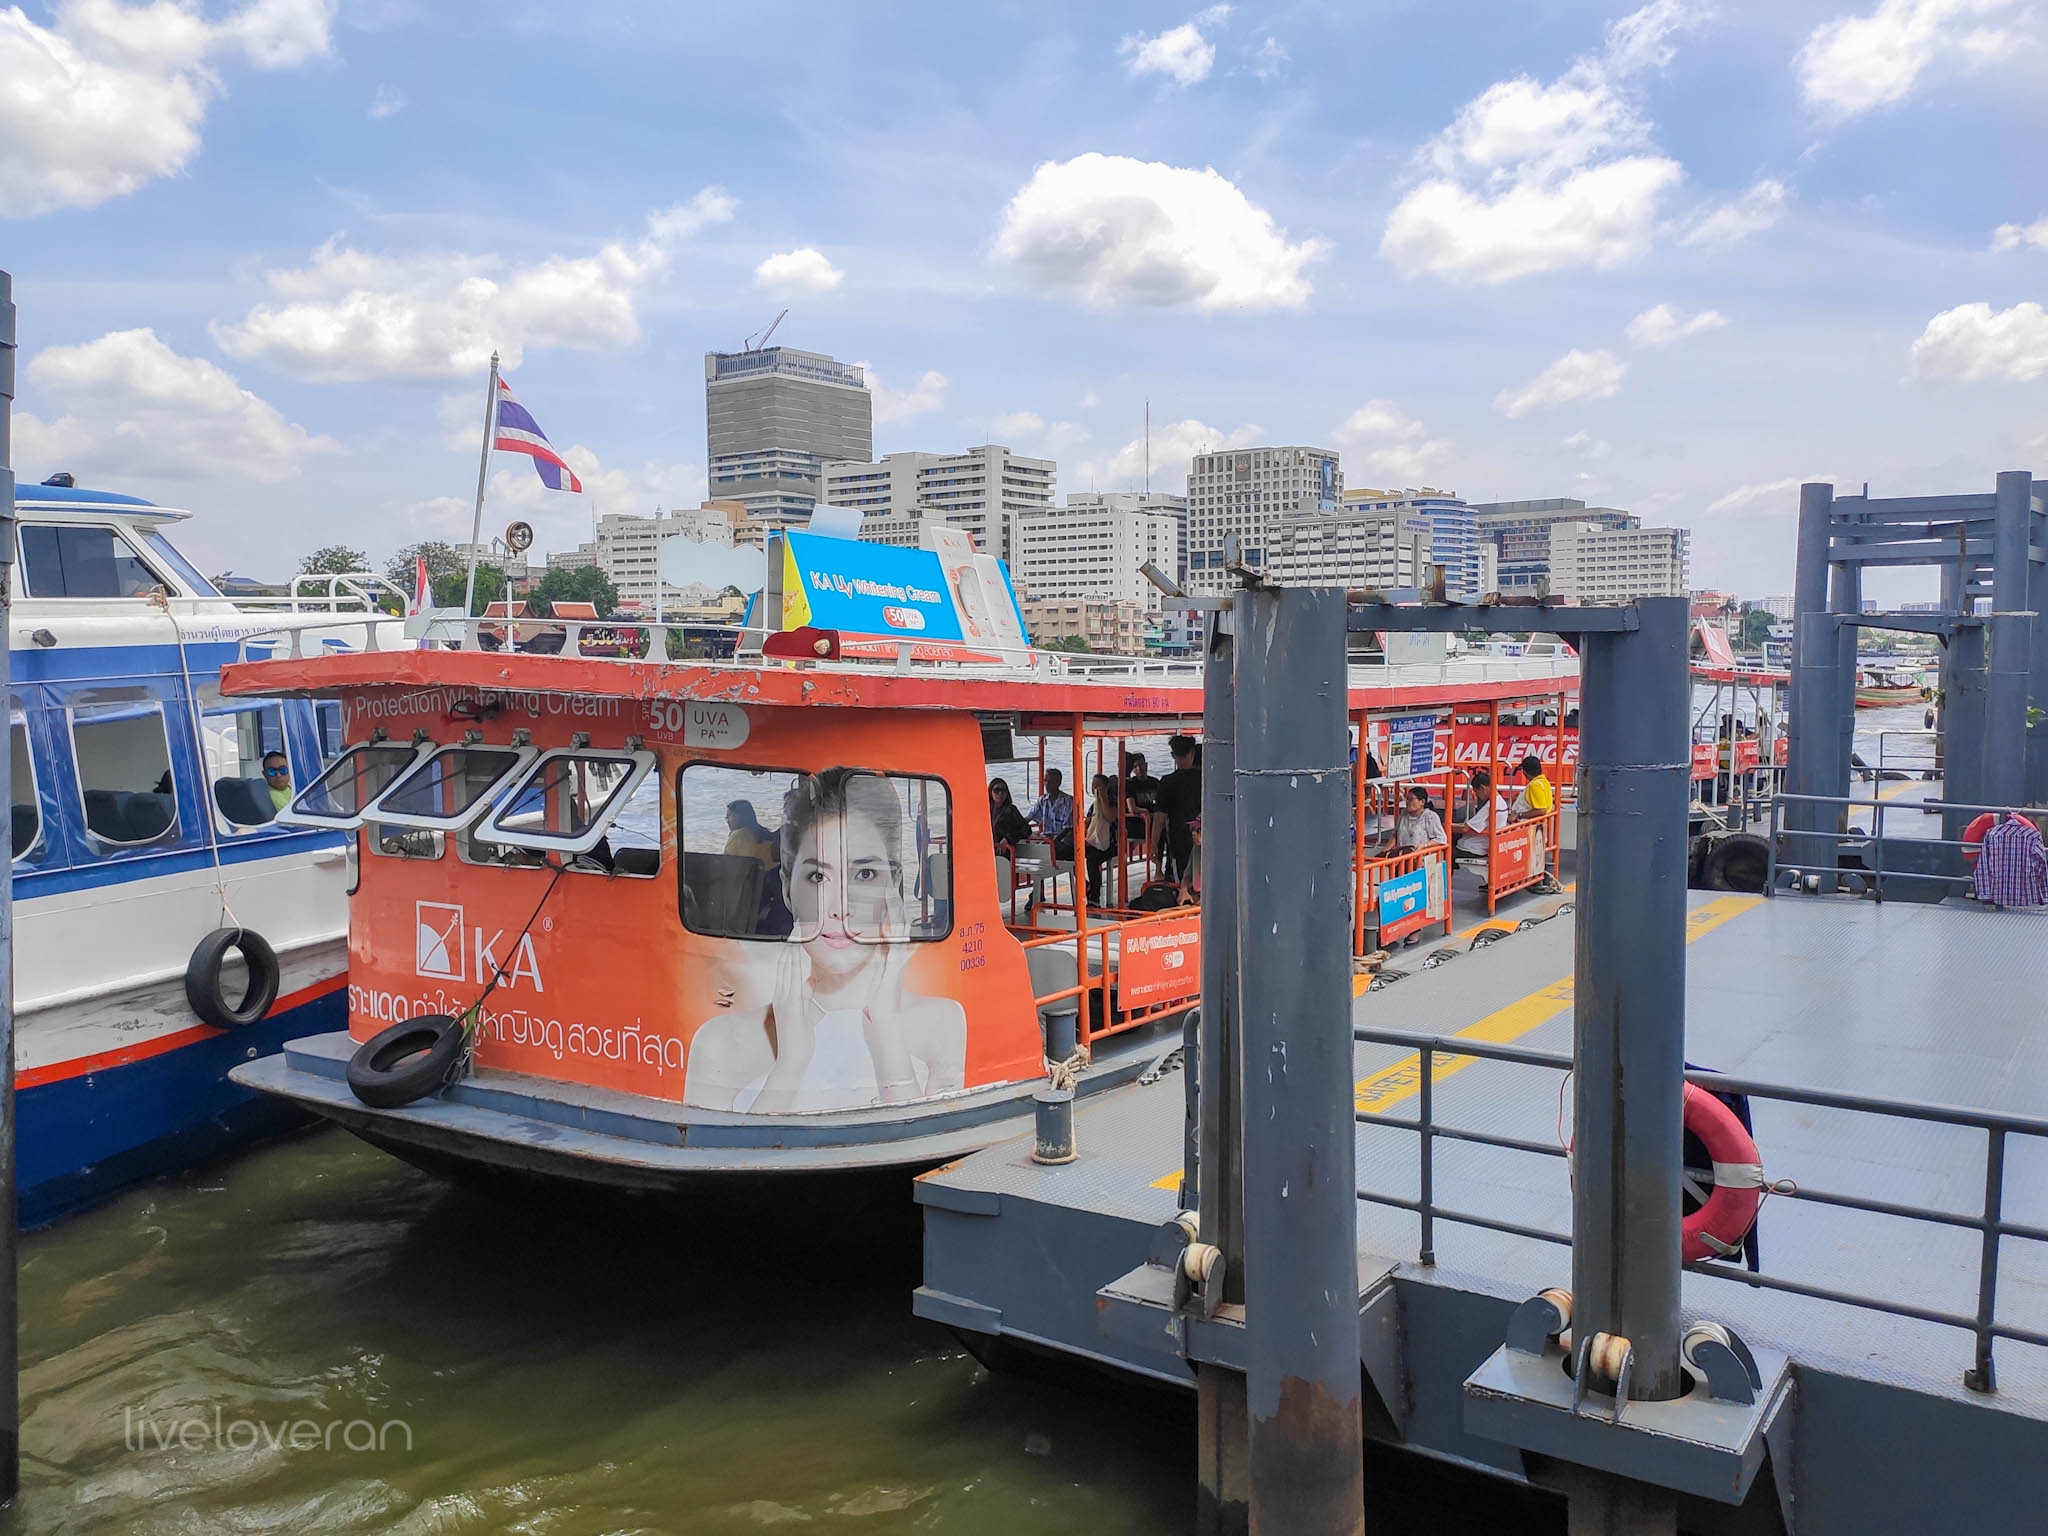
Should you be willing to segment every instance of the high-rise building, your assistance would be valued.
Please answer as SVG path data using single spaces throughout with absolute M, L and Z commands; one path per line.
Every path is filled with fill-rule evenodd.
M 1012 578 L 1021 595 L 1036 599 L 1100 599 L 1136 603 L 1149 612 L 1161 607 L 1162 593 L 1140 572 L 1148 562 L 1173 575 L 1179 556 L 1181 521 L 1172 511 L 1138 506 L 1139 496 L 1112 493 L 1104 495 L 1069 496 L 1066 507 L 1024 514 L 1017 519 Z
M 882 460 L 828 462 L 821 469 L 822 499 L 830 505 L 854 507 L 864 514 L 860 536 L 867 541 L 915 547 L 921 543 L 923 523 L 932 519 L 971 533 L 979 550 L 1010 562 L 1014 558 L 1016 520 L 1051 507 L 1057 471 L 1056 461 L 1019 456 L 1004 446 L 990 444 L 951 454 L 909 452 L 886 455 Z
M 1432 524 L 1404 500 L 1385 506 L 1355 503 L 1347 492 L 1342 505 L 1333 512 L 1314 511 L 1283 516 L 1269 535 L 1265 568 L 1268 578 L 1281 585 L 1396 588 L 1420 586 L 1425 580 L 1432 557 Z
M 1069 492 L 1065 505 L 1068 512 L 1081 512 L 1096 509 L 1131 510 L 1173 516 L 1178 527 L 1173 560 L 1160 560 L 1160 567 L 1182 584 L 1186 578 L 1188 546 L 1188 502 L 1184 495 L 1153 490 L 1117 492 Z
M 1568 521 L 1610 530 L 1639 527 L 1639 519 L 1629 512 L 1609 507 L 1587 507 L 1583 501 L 1570 498 L 1539 499 L 1473 504 L 1471 508 L 1478 538 L 1498 546 L 1499 590 L 1505 596 L 1532 596 L 1549 577 L 1549 530 L 1553 524 Z
M 1429 529 L 1430 563 L 1445 566 L 1447 595 L 1472 601 L 1494 588 L 1485 585 L 1481 548 L 1471 508 L 1454 493 L 1433 487 L 1412 487 L 1404 490 L 1354 489 L 1343 492 L 1342 508 L 1361 515 L 1386 516 L 1391 514 L 1422 522 Z M 1418 575 L 1415 585 L 1425 578 Z
M 661 541 L 675 535 L 711 544 L 726 545 L 762 542 L 763 531 L 737 499 L 706 500 L 699 508 L 659 511 L 652 517 L 613 513 L 599 518 L 593 537 L 573 550 L 548 555 L 548 569 L 571 569 L 596 565 L 618 591 L 620 603 L 656 608 L 657 562 Z M 672 596 L 681 589 L 667 583 L 663 595 Z
M 828 461 L 872 458 L 872 399 L 861 369 L 822 355 L 780 346 L 729 354 L 709 353 L 705 358 L 709 480 L 712 497 L 738 499 L 752 518 L 766 525 L 802 524 L 820 495 L 820 471 Z
M 1586 605 L 1617 603 L 1644 596 L 1683 596 L 1687 594 L 1689 571 L 1689 535 L 1683 528 L 1605 528 L 1593 523 L 1557 522 L 1550 525 L 1548 570 L 1551 596 Z
M 1237 534 L 1244 562 L 1255 569 L 1265 567 L 1269 532 L 1280 518 L 1289 514 L 1336 511 L 1343 486 L 1337 454 L 1329 450 L 1299 446 L 1236 449 L 1194 456 L 1188 478 L 1188 555 L 1186 583 L 1194 591 L 1219 592 L 1231 583 L 1225 564 L 1225 537 Z

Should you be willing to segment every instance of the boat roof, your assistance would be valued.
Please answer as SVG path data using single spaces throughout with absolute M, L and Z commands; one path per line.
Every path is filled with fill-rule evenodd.
M 1018 669 L 924 665 L 901 670 L 890 664 L 735 661 L 650 662 L 608 658 L 495 652 L 408 649 L 365 651 L 239 663 L 223 669 L 224 693 L 337 697 L 364 690 L 443 689 L 780 705 L 1134 717 L 1200 717 L 1204 694 L 1199 663 L 1142 662 L 1046 674 Z M 1577 658 L 1483 658 L 1437 664 L 1399 664 L 1352 668 L 1349 693 L 1352 711 L 1443 706 L 1477 701 L 1553 697 L 1578 691 Z
M 183 510 L 160 506 L 143 498 L 121 493 L 74 486 L 30 485 L 17 484 L 14 497 L 17 513 L 31 510 L 38 513 L 146 514 L 146 521 L 182 521 L 191 515 Z

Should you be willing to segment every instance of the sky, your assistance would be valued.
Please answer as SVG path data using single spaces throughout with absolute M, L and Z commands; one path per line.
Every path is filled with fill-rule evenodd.
M 999 443 L 1057 459 L 1061 492 L 1136 488 L 1149 400 L 1154 488 L 1179 489 L 1192 452 L 1259 442 L 1339 449 L 1348 486 L 1439 486 L 1477 500 L 1569 495 L 1692 529 L 1694 583 L 1759 597 L 1789 590 L 1798 482 L 1818 478 L 1881 495 L 1990 490 L 1996 471 L 2048 465 L 2048 15 L 2025 0 L 1790 0 L 1767 5 L 1509 3 L 825 4 L 506 0 L 484 8 L 385 0 L 36 0 L 0 8 L 0 269 L 13 272 L 22 349 L 13 456 L 23 482 L 57 471 L 194 512 L 179 538 L 204 568 L 276 579 L 316 546 L 345 542 L 381 560 L 411 540 L 468 536 L 489 353 L 586 485 L 582 497 L 546 491 L 524 459 L 496 456 L 484 526 L 530 520 L 543 550 L 574 546 L 597 513 L 693 504 L 705 494 L 704 352 L 735 349 L 788 307 L 775 340 L 869 367 L 879 452 Z M 1906 572 L 1870 596 L 1932 597 L 1931 575 Z

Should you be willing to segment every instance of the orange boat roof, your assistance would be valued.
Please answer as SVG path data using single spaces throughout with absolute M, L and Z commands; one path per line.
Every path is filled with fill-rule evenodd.
M 1198 673 L 1191 665 L 1149 672 L 1135 663 L 1126 671 L 1031 674 L 1010 671 L 927 667 L 904 671 L 878 665 L 643 661 L 518 653 L 408 649 L 347 652 L 232 664 L 223 669 L 221 690 L 229 695 L 338 696 L 357 690 L 454 688 L 484 692 L 534 692 L 647 700 L 667 698 L 741 704 L 1151 716 L 1199 716 L 1204 701 Z M 1384 681 L 1351 672 L 1351 710 L 1439 706 L 1479 701 L 1551 697 L 1578 692 L 1576 671 L 1543 673 L 1532 664 L 1488 660 L 1469 677 L 1445 676 L 1442 668 L 1393 666 Z

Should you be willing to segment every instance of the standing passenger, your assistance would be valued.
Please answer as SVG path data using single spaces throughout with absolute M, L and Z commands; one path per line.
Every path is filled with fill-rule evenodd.
M 1166 867 L 1170 877 L 1185 877 L 1191 867 L 1194 842 L 1192 826 L 1201 817 L 1202 799 L 1200 747 L 1192 737 L 1180 733 L 1169 740 L 1169 748 L 1176 768 L 1158 783 L 1157 804 L 1166 821 Z

